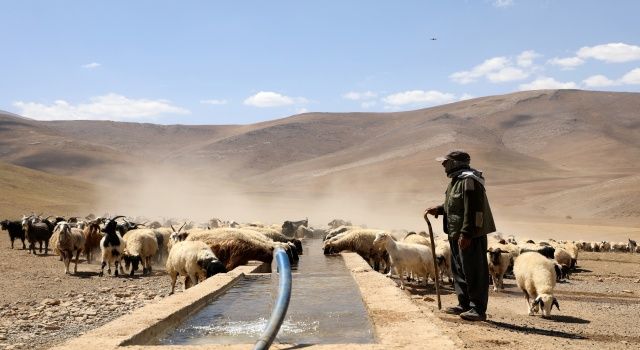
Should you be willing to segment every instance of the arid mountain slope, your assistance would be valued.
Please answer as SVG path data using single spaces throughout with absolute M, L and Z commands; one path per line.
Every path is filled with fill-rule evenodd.
M 35 212 L 47 215 L 51 214 L 70 215 L 85 215 L 95 208 L 97 190 L 95 186 L 88 183 L 64 177 L 33 170 L 0 162 L 0 211 L 3 219 L 7 217 L 17 218 L 24 214 Z
M 94 121 L 37 122 L 0 114 L 0 160 L 48 172 L 119 186 L 145 181 L 140 174 L 153 177 L 155 168 L 161 164 L 164 172 L 189 173 L 189 179 L 175 177 L 172 185 L 194 181 L 215 184 L 216 190 L 227 190 L 269 197 L 276 202 L 284 195 L 288 198 L 336 197 L 340 195 L 370 199 L 381 205 L 404 205 L 414 210 L 440 198 L 447 181 L 440 166 L 433 159 L 453 148 L 462 148 L 472 153 L 472 165 L 485 171 L 492 200 L 498 211 L 506 215 L 590 218 L 596 215 L 614 220 L 640 221 L 640 192 L 636 177 L 640 169 L 640 94 L 570 90 L 541 90 L 478 98 L 416 111 L 389 113 L 309 113 L 252 125 L 206 126 L 161 125 Z M 141 168 L 146 171 L 127 171 Z

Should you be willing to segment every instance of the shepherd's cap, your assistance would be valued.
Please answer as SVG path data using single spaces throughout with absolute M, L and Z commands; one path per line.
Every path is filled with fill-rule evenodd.
M 435 160 L 441 163 L 445 161 L 446 160 L 455 160 L 461 162 L 470 162 L 470 155 L 467 153 L 463 151 L 459 150 L 450 151 L 447 155 L 436 158 Z

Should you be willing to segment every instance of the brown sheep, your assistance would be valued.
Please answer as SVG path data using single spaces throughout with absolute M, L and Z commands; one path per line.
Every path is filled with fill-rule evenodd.
M 95 221 L 91 221 L 84 227 L 83 234 L 85 239 L 84 252 L 86 257 L 87 263 L 91 263 L 94 255 L 94 250 L 97 250 L 99 248 L 100 242 L 103 236 L 100 231 L 100 225 Z
M 226 271 L 232 271 L 236 266 L 246 265 L 251 260 L 257 260 L 271 265 L 275 244 L 264 243 L 266 242 L 255 238 L 256 231 L 241 229 L 221 228 L 211 230 L 191 232 L 186 241 L 203 241 L 210 247 L 215 255 L 225 266 Z

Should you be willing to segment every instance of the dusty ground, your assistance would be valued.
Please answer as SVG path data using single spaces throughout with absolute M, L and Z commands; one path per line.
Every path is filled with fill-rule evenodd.
M 139 272 L 132 278 L 121 276 L 117 278 L 109 276 L 98 277 L 99 263 L 87 264 L 83 259 L 78 266 L 78 276 L 64 276 L 63 263 L 59 261 L 57 256 L 37 256 L 29 255 L 26 250 L 17 249 L 11 250 L 7 233 L 1 230 L 0 241 L 0 309 L 0 349 L 44 349 L 68 339 L 85 333 L 137 308 L 161 299 L 167 296 L 170 287 L 169 280 L 160 266 L 155 269 L 152 276 L 139 277 Z M 16 247 L 22 248 L 22 243 L 17 243 Z M 176 290 L 182 290 L 181 284 Z
M 432 285 L 426 290 L 419 288 L 408 291 L 416 302 L 427 305 L 434 310 L 446 328 L 462 340 L 465 348 L 476 349 L 584 349 L 588 348 L 607 349 L 626 349 L 637 348 L 640 337 L 640 254 L 633 255 L 624 253 L 594 253 L 580 252 L 577 270 L 566 283 L 556 284 L 556 293 L 560 306 L 560 312 L 554 308 L 551 318 L 545 319 L 539 316 L 528 316 L 524 297 L 513 279 L 505 279 L 505 290 L 497 293 L 491 290 L 489 302 L 487 322 L 474 323 L 460 320 L 457 316 L 448 315 L 437 311 L 437 303 L 433 301 L 422 301 L 422 295 L 435 298 Z M 442 298 L 443 308 L 457 304 L 457 300 L 450 286 L 446 284 Z
M 581 349 L 592 347 L 603 349 L 637 348 L 640 337 L 640 254 L 606 253 L 580 253 L 578 269 L 567 283 L 558 284 L 556 289 L 561 311 L 554 310 L 550 319 L 527 315 L 525 302 L 513 279 L 505 279 L 505 291 L 498 293 L 491 291 L 488 310 L 489 320 L 483 323 L 463 322 L 456 317 L 437 312 L 435 301 L 422 301 L 423 296 L 434 297 L 433 287 L 407 289 L 414 301 L 435 311 L 445 329 L 460 338 L 464 347 L 474 349 L 555 349 Z M 99 264 L 80 263 L 78 276 L 64 276 L 62 263 L 57 256 L 33 256 L 20 249 L 11 250 L 7 234 L 3 231 L 0 237 L 0 303 L 0 349 L 43 349 L 102 325 L 134 309 L 167 297 L 170 281 L 159 266 L 150 277 L 98 277 Z M 449 286 L 444 286 L 443 307 L 455 304 L 456 299 Z

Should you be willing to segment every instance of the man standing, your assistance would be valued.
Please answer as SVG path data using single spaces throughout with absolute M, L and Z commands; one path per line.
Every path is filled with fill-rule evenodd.
M 458 300 L 458 306 L 446 308 L 445 313 L 460 315 L 462 319 L 473 321 L 481 321 L 486 320 L 486 312 L 488 300 L 489 276 L 487 257 L 487 234 L 496 230 L 484 186 L 485 181 L 481 172 L 470 167 L 470 155 L 463 151 L 453 151 L 443 157 L 436 158 L 444 168 L 447 175 L 451 180 L 445 193 L 444 205 L 428 208 L 423 215 L 443 216 L 443 229 L 448 236 L 452 254 L 451 260 L 451 267 L 454 279 L 454 285 Z

